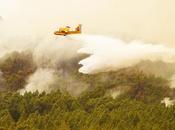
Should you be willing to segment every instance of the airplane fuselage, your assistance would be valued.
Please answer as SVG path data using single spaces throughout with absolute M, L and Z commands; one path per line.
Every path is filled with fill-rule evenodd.
M 70 30 L 70 27 L 61 28 L 57 31 L 54 32 L 55 35 L 59 35 L 63 36 L 75 34 L 81 34 L 81 25 L 79 25 L 74 29 L 76 30 Z

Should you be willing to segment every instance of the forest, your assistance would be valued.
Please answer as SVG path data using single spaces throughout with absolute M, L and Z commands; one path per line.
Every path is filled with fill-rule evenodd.
M 69 130 L 175 130 L 175 106 L 166 107 L 161 101 L 166 97 L 173 99 L 175 95 L 174 89 L 170 88 L 170 83 L 167 78 L 154 74 L 147 73 L 135 67 L 125 68 L 111 72 L 105 72 L 92 75 L 86 75 L 78 73 L 77 68 L 78 68 L 77 64 L 78 58 L 72 59 L 69 63 L 65 62 L 59 63 L 57 67 L 59 79 L 55 81 L 53 89 L 48 92 L 46 91 L 41 92 L 37 91 L 33 92 L 27 91 L 21 94 L 19 90 L 25 89 L 25 85 L 29 76 L 37 70 L 37 66 L 33 61 L 31 53 L 21 52 L 22 53 L 14 52 L 7 55 L 0 60 L 1 79 L 0 80 L 0 130 Z M 171 70 L 167 71 L 167 75 L 171 75 Z M 79 91 L 79 93 L 75 92 Z

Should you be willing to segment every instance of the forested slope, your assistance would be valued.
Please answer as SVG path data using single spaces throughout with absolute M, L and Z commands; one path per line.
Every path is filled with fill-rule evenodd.
M 54 82 L 54 88 L 56 89 L 51 92 L 46 91 L 41 93 L 37 92 L 32 93 L 28 92 L 20 94 L 20 90 L 25 88 L 26 82 L 29 76 L 33 74 L 37 67 L 32 60 L 32 55 L 29 53 L 15 53 L 8 55 L 1 60 L 0 64 L 1 76 L 0 85 L 1 89 L 0 96 L 0 130 L 7 130 L 15 129 L 20 130 L 151 130 L 149 129 L 158 130 L 175 130 L 175 106 L 166 107 L 160 102 L 166 97 L 174 98 L 174 90 L 170 88 L 169 80 L 145 72 L 140 70 L 136 67 L 126 68 L 111 72 L 108 72 L 91 75 L 86 75 L 78 73 L 77 58 L 68 63 L 64 62 L 58 65 L 56 76 L 60 78 Z M 78 91 L 83 88 L 86 88 L 78 94 L 74 94 L 73 92 Z

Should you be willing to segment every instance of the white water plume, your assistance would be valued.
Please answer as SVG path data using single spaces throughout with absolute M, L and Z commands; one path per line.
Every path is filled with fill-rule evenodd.
M 79 72 L 86 74 L 90 74 L 115 70 L 135 65 L 141 61 L 144 60 L 158 61 L 159 60 L 170 63 L 171 62 L 175 62 L 175 49 L 160 44 L 156 44 L 146 43 L 139 41 L 133 41 L 129 43 L 127 43 L 116 38 L 110 38 L 102 36 L 91 36 L 87 35 L 82 37 L 79 39 L 87 43 L 78 51 L 80 53 L 89 54 L 90 56 L 84 59 L 79 62 L 82 66 L 79 70 Z

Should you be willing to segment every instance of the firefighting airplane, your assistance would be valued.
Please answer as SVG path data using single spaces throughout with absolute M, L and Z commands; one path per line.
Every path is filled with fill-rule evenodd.
M 54 32 L 55 35 L 59 35 L 64 36 L 74 34 L 81 34 L 81 26 L 83 25 L 79 24 L 73 31 L 69 26 L 59 28 L 59 30 Z

